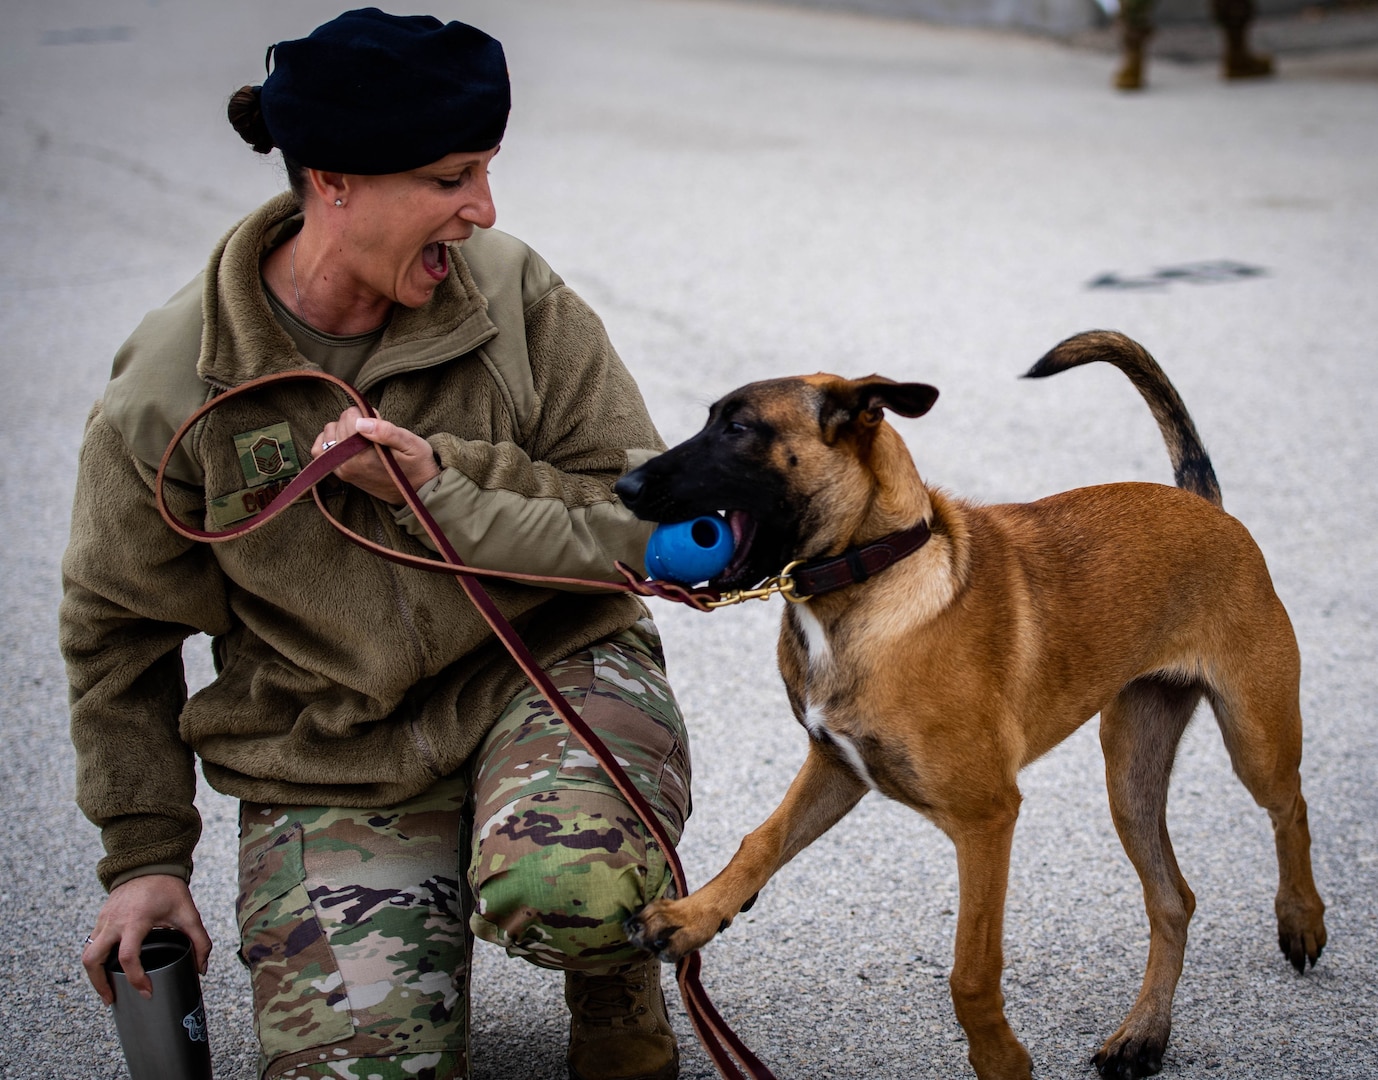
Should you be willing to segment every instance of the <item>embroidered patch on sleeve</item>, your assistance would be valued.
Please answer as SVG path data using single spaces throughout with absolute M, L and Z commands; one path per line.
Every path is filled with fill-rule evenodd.
M 271 502 L 301 469 L 288 424 L 281 422 L 234 436 L 235 448 L 246 487 L 209 501 L 210 518 L 218 528 L 224 528 L 257 514 Z

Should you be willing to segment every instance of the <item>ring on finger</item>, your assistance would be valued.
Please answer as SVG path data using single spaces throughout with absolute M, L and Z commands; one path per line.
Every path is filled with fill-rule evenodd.
M 331 448 L 337 444 L 337 440 L 328 440 L 322 443 L 322 452 L 328 451 Z

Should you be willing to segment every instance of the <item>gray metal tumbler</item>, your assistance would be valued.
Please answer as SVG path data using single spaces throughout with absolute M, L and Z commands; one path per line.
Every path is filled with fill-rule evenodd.
M 141 962 L 152 983 L 153 995 L 148 1000 L 131 988 L 115 953 L 104 963 L 116 998 L 111 1009 L 132 1080 L 208 1080 L 212 1075 L 206 1020 L 194 950 L 189 939 L 177 929 L 154 929 L 147 934 L 141 949 Z

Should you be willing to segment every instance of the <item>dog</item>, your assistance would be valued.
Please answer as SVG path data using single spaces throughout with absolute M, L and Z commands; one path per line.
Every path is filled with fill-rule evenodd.
M 1312 877 L 1307 810 L 1300 784 L 1299 651 L 1258 547 L 1242 524 L 1224 512 L 1214 470 L 1180 396 L 1143 347 L 1119 333 L 1091 330 L 1060 343 L 1027 373 L 1042 378 L 1093 361 L 1107 361 L 1125 373 L 1144 396 L 1167 444 L 1177 484 L 1119 483 L 1076 489 L 1026 504 L 976 505 L 927 486 L 885 413 L 921 417 L 939 396 L 931 385 L 822 374 L 752 383 L 714 403 L 703 431 L 622 477 L 615 490 L 638 517 L 666 523 L 724 511 L 736 542 L 732 561 L 710 585 L 719 591 L 753 585 L 794 562 L 784 611 L 777 656 L 792 710 L 809 734 L 807 759 L 778 807 L 710 883 L 687 896 L 654 901 L 627 920 L 629 940 L 671 962 L 702 946 L 744 911 L 775 872 L 839 820 L 871 789 L 898 800 L 932 820 L 956 845 L 960 900 L 950 987 L 955 1013 L 969 1040 L 969 1061 L 981 1080 L 1029 1078 L 1031 1058 L 1005 1019 L 1001 988 L 1003 919 L 1011 844 L 1020 803 L 1016 774 L 1098 713 L 1114 825 L 1142 883 L 1151 932 L 1146 972 L 1137 1002 L 1092 1059 L 1102 1077 L 1138 1077 L 1159 1072 L 1195 901 L 1174 856 L 1166 825 L 1167 786 L 1179 740 L 1201 698 L 1211 703 L 1237 776 L 1273 821 L 1279 870 L 1276 910 L 1280 948 L 1299 973 L 1318 959 L 1326 940 L 1324 905 Z

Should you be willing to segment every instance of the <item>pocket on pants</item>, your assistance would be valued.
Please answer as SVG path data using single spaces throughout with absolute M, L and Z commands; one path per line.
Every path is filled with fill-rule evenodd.
M 687 735 L 679 708 L 661 668 L 634 640 L 623 642 L 618 637 L 592 650 L 592 679 L 579 711 L 582 718 L 599 736 L 638 790 L 655 808 L 677 838 L 690 812 L 690 766 Z M 611 780 L 573 732 L 568 732 L 558 771 L 561 784 L 574 787 L 583 782 L 611 788 Z
M 285 1055 L 351 1038 L 353 1025 L 343 979 L 306 888 L 301 825 L 295 823 L 242 850 L 240 865 L 240 895 L 236 906 L 241 942 L 240 955 L 250 972 L 254 1001 L 254 1025 L 265 1063 Z

